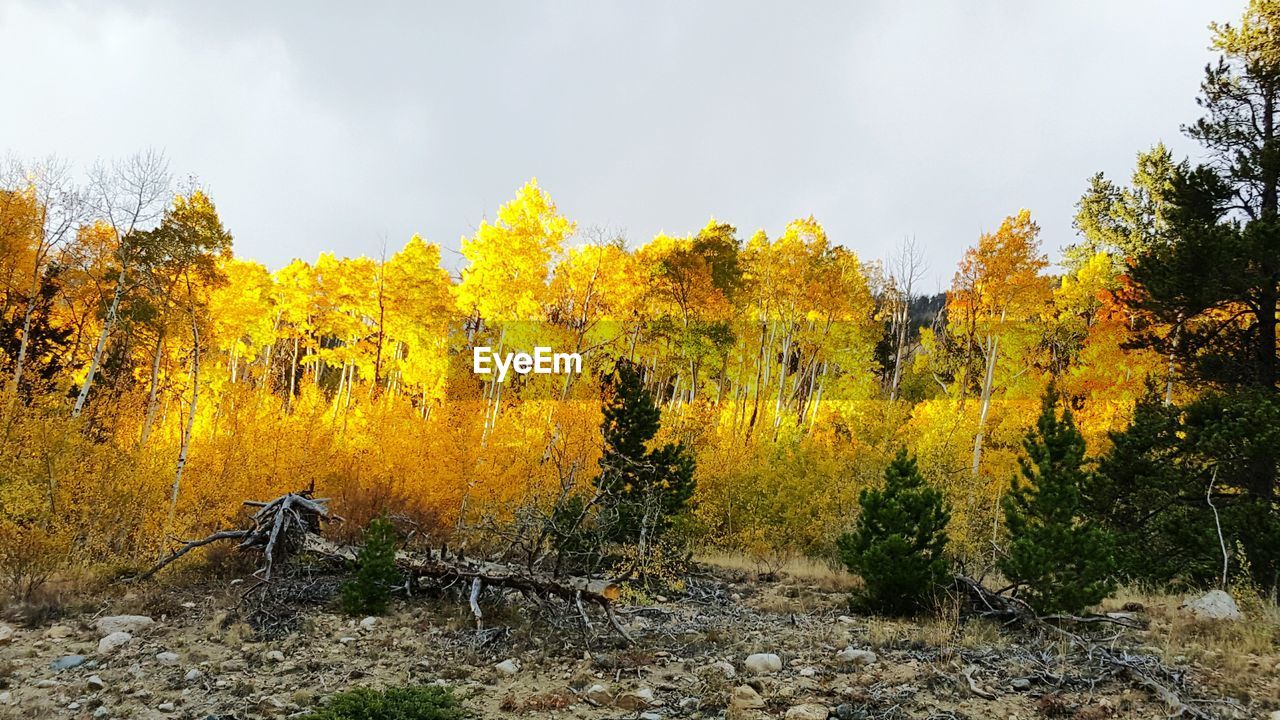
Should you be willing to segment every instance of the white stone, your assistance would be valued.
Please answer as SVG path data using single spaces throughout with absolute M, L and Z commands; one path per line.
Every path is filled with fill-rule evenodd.
M 721 675 L 726 679 L 733 679 L 737 676 L 737 671 L 732 663 L 722 660 L 705 666 L 705 670 L 711 671 Z
M 731 694 L 729 705 L 730 709 L 737 711 L 757 709 L 765 707 L 765 701 L 754 688 L 745 685 L 734 688 Z
M 0 645 L 5 645 L 12 642 L 16 633 L 15 629 L 11 626 L 4 623 L 0 623 Z
M 135 615 L 118 615 L 102 617 L 95 622 L 94 627 L 102 637 L 118 632 L 136 633 L 153 625 L 155 620 L 147 616 Z
M 1215 589 L 1184 605 L 1183 608 L 1198 618 L 1216 620 L 1238 620 L 1243 619 L 1243 615 L 1232 597 L 1224 591 Z
M 756 674 L 766 674 L 780 671 L 783 667 L 781 659 L 776 654 L 766 653 L 756 653 L 747 656 L 744 662 L 744 667 L 748 672 Z
M 617 707 L 630 710 L 640 710 L 654 705 L 656 701 L 656 697 L 654 692 L 651 688 L 645 687 L 641 687 L 634 690 L 628 691 L 621 694 L 615 699 L 614 703 Z
M 374 616 L 369 616 L 362 619 L 359 624 L 361 628 L 368 630 L 374 628 L 378 623 L 378 618 Z
M 876 663 L 879 657 L 872 651 L 859 649 L 852 646 L 848 646 L 837 654 L 837 660 L 840 662 L 854 665 L 859 667 Z
M 165 651 L 157 654 L 155 658 L 161 665 L 174 665 L 178 663 L 180 658 L 176 653 Z
M 826 720 L 828 716 L 829 710 L 826 706 L 816 704 L 808 703 L 791 707 L 785 714 L 785 720 Z
M 11 705 L 16 704 L 12 696 L 12 693 L 8 691 L 0 691 L 0 705 Z
M 284 661 L 285 657 L 282 651 L 277 650 L 273 650 L 265 653 L 263 657 L 265 661 L 273 663 L 279 663 Z
M 132 635 L 126 632 L 120 631 L 116 631 L 108 634 L 99 641 L 98 650 L 98 654 L 108 654 L 130 643 L 132 639 Z
M 101 706 L 94 710 L 93 717 L 99 719 L 110 717 L 110 712 L 105 706 Z
M 662 714 L 655 712 L 643 712 L 638 716 L 640 720 L 662 720 Z
M 175 711 L 176 707 L 174 703 L 170 702 L 163 702 L 158 705 L 157 708 L 160 712 L 171 713 Z
M 515 676 L 520 670 L 520 663 L 516 660 L 510 658 L 498 663 L 493 667 L 501 674 L 507 676 Z
M 192 668 L 184 675 L 185 681 L 192 682 L 202 679 L 204 677 L 204 673 L 200 670 L 196 668 Z
M 811 667 L 803 667 L 799 672 L 799 676 L 809 678 L 815 677 L 818 673 L 817 668 Z
M 586 689 L 583 694 L 586 699 L 598 705 L 602 706 L 611 704 L 613 700 L 612 696 L 607 687 L 602 684 L 594 684 Z
M 90 690 L 99 691 L 106 688 L 106 683 L 98 675 L 94 674 L 89 677 L 86 682 Z

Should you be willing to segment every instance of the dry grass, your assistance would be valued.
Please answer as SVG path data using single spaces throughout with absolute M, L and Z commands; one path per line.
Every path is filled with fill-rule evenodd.
M 1249 698 L 1274 704 L 1280 703 L 1280 684 L 1275 673 L 1280 666 L 1280 609 L 1274 600 L 1266 600 L 1251 592 L 1236 593 L 1236 601 L 1247 617 L 1241 621 L 1213 621 L 1197 619 L 1178 608 L 1200 594 L 1160 594 L 1129 587 L 1121 589 L 1102 606 L 1109 611 L 1140 605 L 1151 626 L 1144 636 L 1151 650 L 1169 664 L 1197 666 L 1205 670 L 1204 680 L 1216 686 L 1224 693 L 1240 698 Z
M 771 553 L 766 557 L 749 556 L 741 553 L 719 552 L 709 552 L 696 557 L 697 562 L 722 569 L 761 576 L 775 575 L 813 586 L 824 592 L 850 592 L 861 585 L 860 579 L 843 568 L 829 561 L 793 553 Z

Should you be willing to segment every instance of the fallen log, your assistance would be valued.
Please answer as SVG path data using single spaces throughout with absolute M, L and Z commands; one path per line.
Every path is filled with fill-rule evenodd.
M 480 593 L 487 587 L 511 589 L 533 598 L 556 598 L 577 609 L 587 628 L 591 627 L 583 604 L 591 603 L 600 607 L 613 628 L 627 641 L 633 641 L 613 612 L 613 604 L 620 596 L 622 587 L 612 580 L 576 576 L 561 577 L 520 566 L 468 558 L 461 552 L 450 553 L 447 547 L 421 551 L 398 550 L 395 563 L 405 575 L 418 582 L 427 579 L 445 584 L 458 582 L 470 585 L 469 603 L 479 629 L 484 617 L 479 604 Z M 328 510 L 327 500 L 311 498 L 309 491 L 284 495 L 267 502 L 247 501 L 246 505 L 257 509 L 250 519 L 253 527 L 242 530 L 223 530 L 197 540 L 188 541 L 132 580 L 141 581 L 151 577 L 192 550 L 221 540 L 240 540 L 237 550 L 262 552 L 264 562 L 252 575 L 260 581 L 255 588 L 270 581 L 277 563 L 296 555 L 305 553 L 344 567 L 355 562 L 360 550 L 358 546 L 337 544 L 320 535 L 322 523 L 342 520 Z
M 425 551 L 397 550 L 395 563 L 404 574 L 416 579 L 428 578 L 443 583 L 458 581 L 470 585 L 469 604 L 479 627 L 484 619 L 478 603 L 480 592 L 486 587 L 496 587 L 515 590 L 538 597 L 554 597 L 577 606 L 581 614 L 586 615 L 580 605 L 585 601 L 600 606 L 613 628 L 628 641 L 632 640 L 614 614 L 611 606 L 620 596 L 622 587 L 612 580 L 572 576 L 559 577 L 517 566 L 468 558 L 461 554 L 450 555 L 447 547 Z M 359 547 L 337 544 L 315 534 L 308 534 L 303 550 L 309 554 L 345 563 L 355 562 Z

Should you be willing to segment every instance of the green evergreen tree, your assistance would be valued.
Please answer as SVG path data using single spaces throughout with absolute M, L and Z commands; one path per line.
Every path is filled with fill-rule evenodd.
M 1042 398 L 1042 411 L 1035 427 L 1024 442 L 1027 457 L 1019 459 L 1024 483 L 1015 480 L 1012 490 L 1003 500 L 1004 517 L 1011 538 L 1008 553 L 998 564 L 1003 573 L 1020 588 L 1020 594 L 1039 613 L 1078 612 L 1103 600 L 1114 588 L 1114 541 L 1110 533 L 1093 520 L 1084 517 L 1084 489 L 1090 485 L 1091 474 L 1085 465 L 1085 443 L 1068 408 L 1059 417 L 1056 411 L 1058 394 L 1052 385 Z
M 903 448 L 885 470 L 885 488 L 862 490 L 859 499 L 861 510 L 855 530 L 840 537 L 838 545 L 842 559 L 848 568 L 861 576 L 866 586 L 862 599 L 872 610 L 894 615 L 906 614 L 926 608 L 936 599 L 947 580 L 949 564 L 944 554 L 948 540 L 946 528 L 950 515 L 940 491 L 926 485 L 914 459 Z
M 616 542 L 645 543 L 654 541 L 670 528 L 672 522 L 686 507 L 695 487 L 693 457 L 681 443 L 670 443 L 651 450 L 647 446 L 659 429 L 660 411 L 644 386 L 642 370 L 632 362 L 621 360 L 605 384 L 602 430 L 604 450 L 600 463 L 601 471 L 594 482 L 603 496 L 601 521 L 606 539 Z
M 355 615 L 379 615 L 385 612 L 391 599 L 393 589 L 402 584 L 403 579 L 395 563 L 395 557 L 397 541 L 394 526 L 387 519 L 375 518 L 364 531 L 364 543 L 356 558 L 356 570 L 352 577 L 341 586 L 340 593 L 341 606 L 347 613 Z
M 1104 524 L 1115 535 L 1118 576 L 1127 580 L 1163 586 L 1174 581 L 1199 585 L 1210 583 L 1221 574 L 1221 558 L 1212 509 L 1204 502 L 1208 478 L 1200 458 L 1188 453 L 1183 439 L 1182 408 L 1165 404 L 1159 393 L 1153 390 L 1137 404 L 1131 425 L 1123 431 L 1110 433 L 1111 448 L 1099 461 L 1098 472 L 1093 475 L 1085 495 L 1085 515 Z

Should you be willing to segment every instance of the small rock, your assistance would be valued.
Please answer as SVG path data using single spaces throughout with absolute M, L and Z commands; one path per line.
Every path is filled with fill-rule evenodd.
M 16 631 L 12 626 L 4 623 L 0 623 L 0 645 L 7 645 L 13 641 Z
M 729 702 L 729 708 L 738 711 L 753 709 L 757 709 L 765 707 L 765 701 L 754 688 L 746 685 L 734 687 Z
M 692 713 L 700 709 L 701 703 L 700 699 L 696 697 L 686 697 L 681 699 L 678 705 L 679 710 L 683 713 Z
M 742 594 L 734 592 L 730 595 L 730 599 L 735 602 L 740 602 L 742 599 Z
M 185 674 L 184 679 L 188 682 L 194 682 L 204 678 L 204 673 L 200 670 L 196 668 L 192 668 Z
M 133 615 L 104 616 L 95 622 L 94 627 L 102 637 L 118 632 L 136 633 L 153 625 L 155 620 L 147 616 Z
M 782 661 L 776 654 L 766 653 L 756 653 L 748 656 L 744 661 L 744 666 L 746 670 L 754 674 L 766 674 L 780 671 L 782 668 Z
M 132 639 L 132 634 L 122 631 L 115 631 L 100 639 L 98 646 L 98 654 L 108 654 L 130 643 Z
M 811 703 L 807 703 L 791 707 L 786 713 L 785 720 L 828 720 L 829 709 L 825 706 Z
M 1280 710 L 1270 712 L 1268 716 L 1269 720 L 1280 720 Z
M 817 668 L 811 667 L 803 667 L 799 672 L 799 676 L 809 678 L 815 677 L 818 673 Z
M 99 719 L 106 718 L 110 715 L 110 711 L 104 706 L 100 706 L 93 712 L 93 717 Z
M 1216 620 L 1239 620 L 1244 617 L 1233 598 L 1223 590 L 1213 590 L 1181 607 L 1197 618 Z
M 1024 691 L 1029 690 L 1032 684 L 1029 678 L 1014 678 L 1010 684 L 1013 689 L 1020 691 Z
M 604 706 L 613 703 L 613 698 L 607 687 L 601 684 L 593 684 L 583 692 L 583 696 L 588 700 L 598 705 Z
M 510 658 L 498 663 L 494 667 L 499 673 L 505 676 L 515 676 L 520 670 L 520 663 L 516 660 Z
M 273 650 L 265 653 L 263 657 L 266 662 L 275 663 L 279 663 L 284 661 L 285 657 L 282 651 L 277 650 Z
M 339 639 L 339 642 L 344 645 L 348 645 L 357 642 L 357 638 L 347 636 Z
M 662 714 L 655 712 L 644 712 L 639 714 L 639 720 L 662 720 Z
M 51 679 L 41 679 L 35 683 L 35 687 L 42 689 L 47 689 L 56 687 L 60 684 L 58 681 Z
M 44 632 L 44 637 L 51 639 L 63 639 L 69 637 L 74 634 L 74 630 L 68 626 L 64 625 L 56 625 L 51 627 Z
M 374 616 L 368 616 L 361 620 L 359 624 L 361 628 L 368 630 L 373 629 L 378 623 L 378 618 Z
M 618 695 L 614 702 L 615 706 L 623 709 L 634 710 L 640 710 L 654 705 L 656 701 L 656 697 L 654 692 L 651 688 L 645 687 L 641 687 L 634 690 L 628 691 Z
M 100 691 L 106 689 L 106 683 L 98 675 L 94 674 L 89 677 L 86 682 L 89 689 L 95 691 Z
M 54 661 L 51 665 L 53 669 L 59 671 L 71 669 L 78 667 L 84 663 L 86 659 L 84 655 L 65 655 Z
M 836 720 L 866 720 L 867 716 L 866 711 L 857 709 L 852 704 L 844 703 L 839 705 L 834 709 L 833 713 Z
M 165 651 L 157 654 L 155 658 L 161 665 L 174 665 L 178 663 L 180 658 L 176 653 Z
M 79 702 L 73 701 L 67 705 L 67 709 L 73 711 L 79 710 L 81 706 Z
M 837 660 L 842 663 L 851 664 L 859 667 L 876 663 L 879 657 L 872 651 L 854 648 L 853 646 L 848 646 L 837 654 Z
M 0 705 L 6 706 L 16 704 L 12 696 L 11 692 L 7 691 L 0 691 Z
M 732 663 L 723 660 L 704 666 L 704 670 L 711 671 L 721 675 L 726 679 L 733 679 L 737 676 L 737 671 Z
M 177 706 L 172 702 L 164 702 L 157 705 L 157 710 L 164 713 L 171 713 L 175 711 Z

